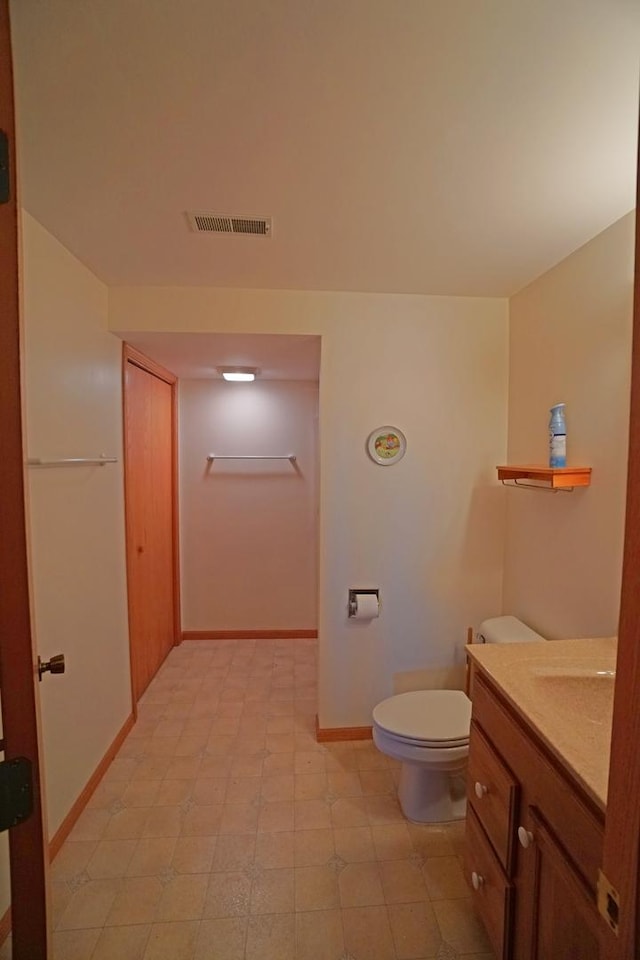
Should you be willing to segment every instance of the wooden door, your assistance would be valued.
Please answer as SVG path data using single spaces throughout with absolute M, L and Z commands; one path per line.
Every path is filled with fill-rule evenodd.
M 125 484 L 126 498 L 128 595 L 133 701 L 138 701 L 174 644 L 179 642 L 177 550 L 176 444 L 175 439 L 175 377 L 130 347 L 124 347 Z
M 8 199 L 0 200 L 0 432 L 2 439 L 0 462 L 0 665 L 4 760 L 25 757 L 31 761 L 33 775 L 34 811 L 31 817 L 9 831 L 13 943 L 13 960 L 41 960 L 48 956 L 47 932 L 45 836 L 42 805 L 42 783 L 40 773 L 35 660 L 31 637 L 26 546 L 21 409 L 16 171 L 9 13 L 7 0 L 0 0 L 0 128 L 8 137 L 10 178 Z
M 629 960 L 640 956 L 640 222 L 636 216 L 636 233 L 631 404 L 626 520 L 621 605 L 610 768 L 603 862 L 604 873 L 619 895 L 620 900 L 619 929 L 617 936 L 603 923 L 603 959 L 608 960 Z M 637 193 L 640 200 L 640 179 Z

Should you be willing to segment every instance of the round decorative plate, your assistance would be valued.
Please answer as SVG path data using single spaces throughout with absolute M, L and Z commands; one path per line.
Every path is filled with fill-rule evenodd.
M 382 426 L 373 431 L 369 436 L 367 442 L 367 449 L 370 456 L 375 462 L 381 465 L 388 465 L 398 462 L 404 455 L 406 451 L 406 439 L 402 432 L 393 426 Z

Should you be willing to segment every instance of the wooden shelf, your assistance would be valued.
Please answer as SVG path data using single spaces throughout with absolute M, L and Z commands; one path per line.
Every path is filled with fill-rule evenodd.
M 537 465 L 504 465 L 497 466 L 498 478 L 503 483 L 511 481 L 508 485 L 521 486 L 558 491 L 562 490 L 569 491 L 576 487 L 585 487 L 590 486 L 592 467 L 577 467 L 553 468 Z

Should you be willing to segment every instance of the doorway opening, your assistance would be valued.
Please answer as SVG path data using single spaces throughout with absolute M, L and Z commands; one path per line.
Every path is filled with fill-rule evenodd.
M 312 639 L 317 637 L 319 480 L 318 413 L 321 338 L 316 336 L 154 333 L 121 332 L 127 345 L 173 374 L 177 379 L 176 460 L 178 499 L 177 549 L 180 557 L 180 613 L 176 640 Z M 254 382 L 226 382 L 219 368 L 252 367 L 258 372 Z M 153 567 L 154 559 L 145 555 L 146 546 L 135 543 L 129 549 L 134 563 L 143 556 Z M 145 505 L 151 500 L 157 485 L 152 471 L 147 473 L 148 498 L 140 491 Z

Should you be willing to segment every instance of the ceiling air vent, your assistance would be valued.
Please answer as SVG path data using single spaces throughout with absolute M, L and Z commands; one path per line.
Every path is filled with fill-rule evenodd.
M 223 215 L 208 213 L 186 213 L 192 231 L 223 234 L 238 234 L 271 237 L 272 223 L 271 218 L 257 218 Z

